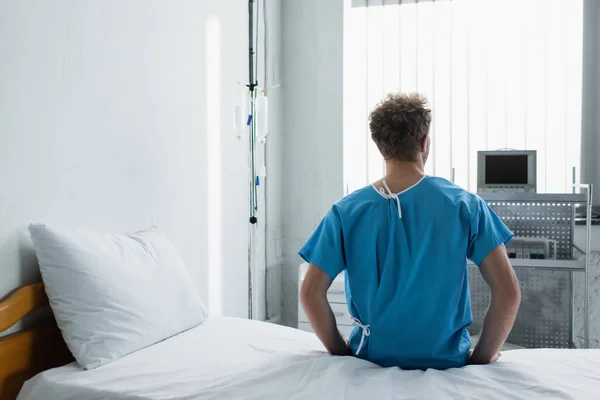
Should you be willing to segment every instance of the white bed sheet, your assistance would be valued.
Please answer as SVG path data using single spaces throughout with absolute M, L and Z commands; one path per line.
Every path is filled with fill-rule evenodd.
M 88 400 L 197 399 L 412 399 L 600 399 L 600 350 L 518 350 L 506 352 L 497 364 L 486 366 L 475 366 L 445 371 L 402 371 L 396 368 L 385 369 L 352 357 L 333 357 L 326 354 L 315 336 L 309 333 L 266 323 L 237 319 L 212 317 L 196 328 L 96 369 L 85 371 L 73 364 L 44 372 L 25 383 L 18 400 L 57 400 L 84 399 Z

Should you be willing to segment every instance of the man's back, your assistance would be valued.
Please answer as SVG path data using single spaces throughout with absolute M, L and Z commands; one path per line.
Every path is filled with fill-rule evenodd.
M 486 364 L 498 360 L 500 348 L 507 338 L 514 323 L 520 302 L 520 288 L 504 247 L 513 235 L 480 198 L 457 187 L 442 179 L 424 176 L 424 167 L 429 155 L 431 114 L 425 98 L 416 93 L 404 94 L 389 94 L 368 116 L 371 136 L 386 163 L 386 178 L 346 197 L 333 206 L 300 252 L 300 256 L 310 264 L 300 291 L 300 299 L 313 329 L 328 351 L 334 355 L 355 355 L 383 365 L 422 369 L 459 367 L 468 363 Z M 490 287 L 491 299 L 479 341 L 469 360 L 470 339 L 466 329 L 472 322 L 467 274 L 467 257 L 479 266 L 483 278 Z M 347 298 L 350 312 L 359 327 L 352 332 L 349 344 L 344 341 L 335 324 L 335 317 L 327 299 L 327 291 L 335 277 L 345 270 L 347 274 Z
M 470 258 L 478 265 L 491 250 L 512 239 L 512 235 L 483 201 L 476 196 L 463 190 L 440 178 L 425 177 L 414 186 L 396 195 L 371 185 L 340 200 L 325 218 L 316 232 L 299 253 L 304 259 L 318 266 L 332 278 L 345 269 L 346 274 L 347 296 L 350 313 L 361 326 L 355 329 L 350 339 L 350 347 L 354 354 L 383 366 L 396 366 L 413 369 L 462 367 L 467 363 L 470 341 L 467 329 L 472 320 L 470 305 L 466 258 Z

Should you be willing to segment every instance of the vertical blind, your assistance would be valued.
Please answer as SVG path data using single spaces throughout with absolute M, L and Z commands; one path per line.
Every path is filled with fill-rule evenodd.
M 579 166 L 581 135 L 583 0 L 346 0 L 344 20 L 344 172 L 347 191 L 352 191 L 384 176 L 385 164 L 370 137 L 367 118 L 370 111 L 387 93 L 399 91 L 418 91 L 426 96 L 432 109 L 432 146 L 425 172 L 449 179 L 470 190 L 476 190 L 477 151 L 505 149 L 537 150 L 538 167 L 537 172 L 538 192 L 572 192 L 572 167 Z

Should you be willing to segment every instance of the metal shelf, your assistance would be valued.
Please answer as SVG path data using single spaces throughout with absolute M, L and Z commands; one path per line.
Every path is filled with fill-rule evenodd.
M 511 264 L 513 267 L 546 270 L 578 271 L 585 271 L 585 260 L 565 260 L 533 259 L 510 259 Z M 471 266 L 477 266 L 469 260 L 468 263 Z
M 558 259 L 509 259 L 519 279 L 523 292 L 530 302 L 525 313 L 519 315 L 520 325 L 516 325 L 511 334 L 521 344 L 526 347 L 572 347 L 576 338 L 575 329 L 576 309 L 574 273 L 582 273 L 584 278 L 583 309 L 584 339 L 582 344 L 585 349 L 589 347 L 589 275 L 591 240 L 592 205 L 592 185 L 575 185 L 586 190 L 582 193 L 549 194 L 519 192 L 515 193 L 489 192 L 478 193 L 480 197 L 490 205 L 494 211 L 517 236 L 528 237 L 542 237 L 554 242 L 552 257 Z M 468 274 L 471 288 L 474 320 L 482 324 L 490 299 L 489 289 L 480 274 Z M 574 260 L 573 247 L 574 226 L 576 222 L 577 208 L 585 205 L 586 240 L 584 256 L 581 260 Z M 543 311 L 552 304 L 552 312 Z
M 484 201 L 499 202 L 526 202 L 549 203 L 588 203 L 588 193 L 574 194 L 552 194 L 530 193 L 523 193 L 519 192 L 515 193 L 498 192 L 494 193 L 491 192 L 487 193 L 477 193 Z

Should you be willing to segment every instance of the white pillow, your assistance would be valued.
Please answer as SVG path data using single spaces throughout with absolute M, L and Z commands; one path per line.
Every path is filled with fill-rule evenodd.
M 206 319 L 206 310 L 192 284 L 186 268 L 172 244 L 158 228 L 151 228 L 131 235 L 103 234 L 70 230 L 57 230 L 41 224 L 31 224 L 29 228 L 50 304 L 66 343 L 78 363 L 85 369 L 92 369 L 119 358 L 201 324 Z

